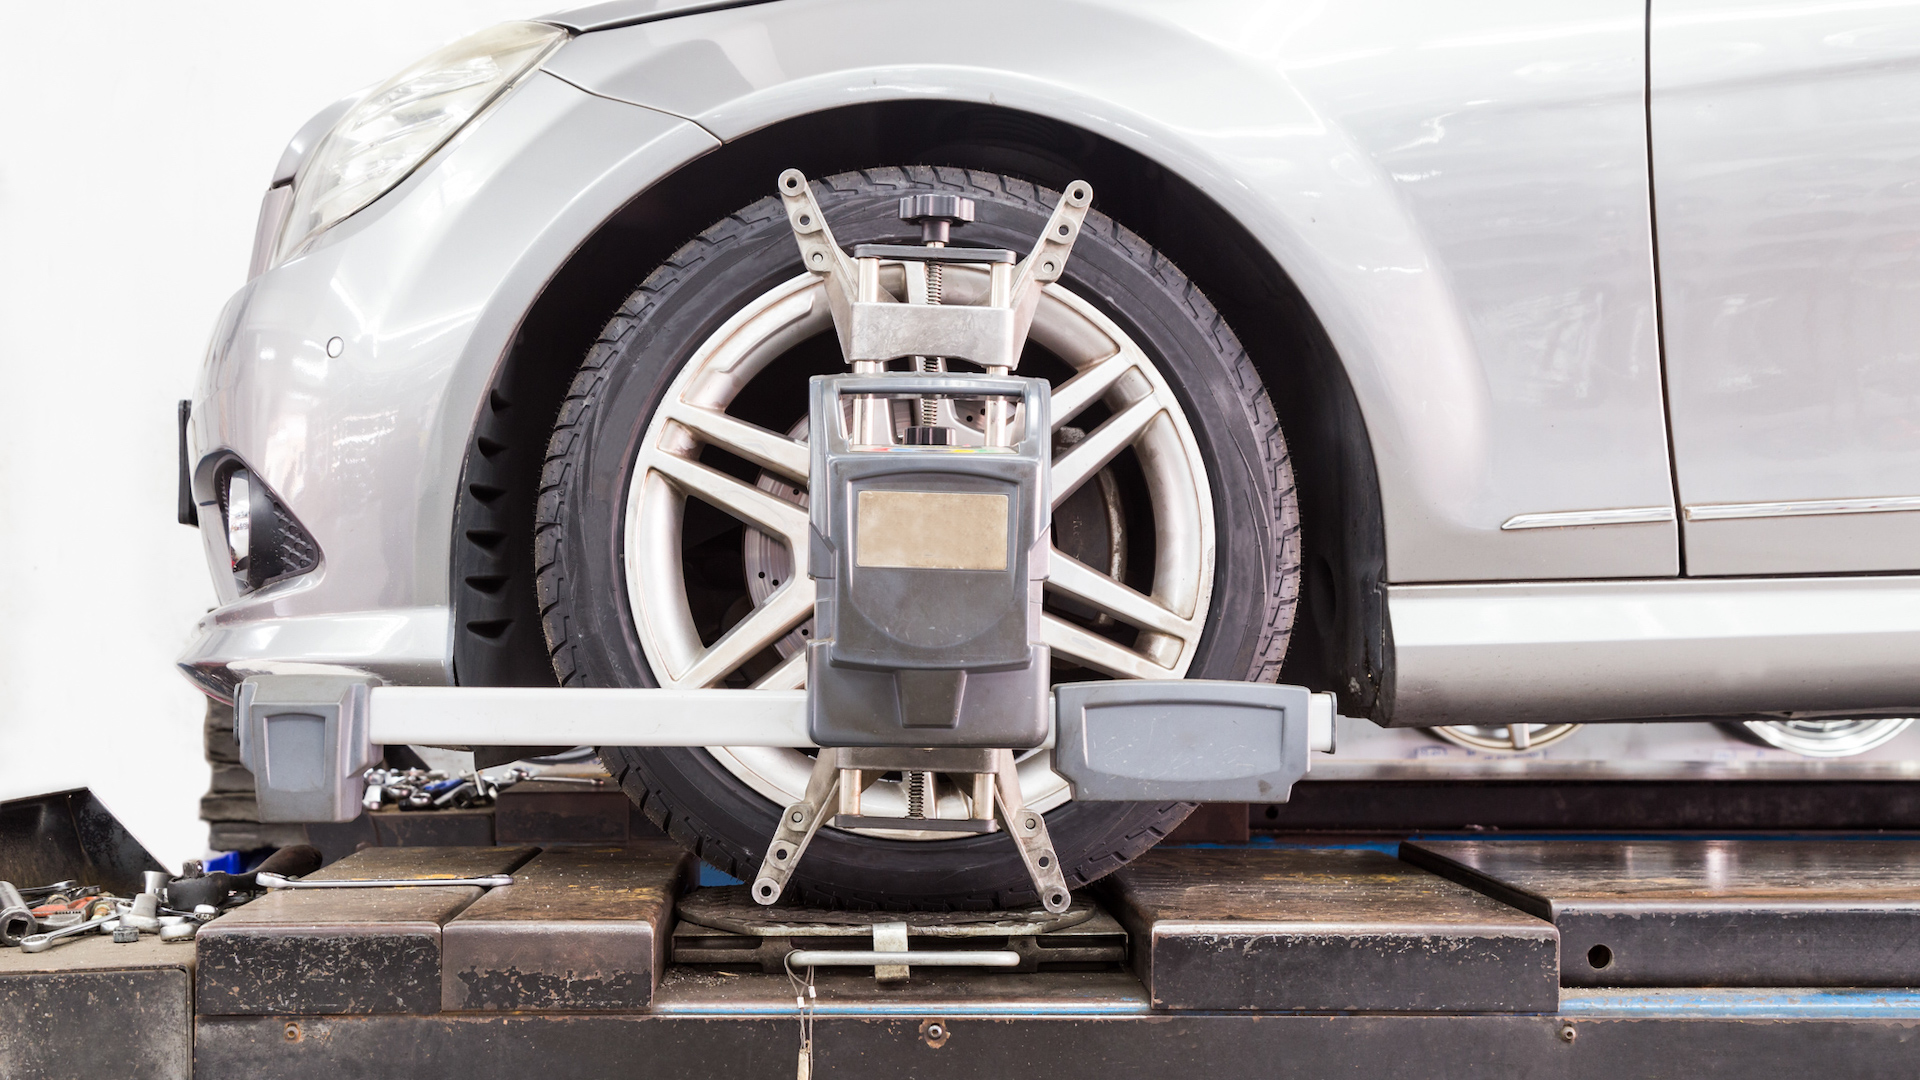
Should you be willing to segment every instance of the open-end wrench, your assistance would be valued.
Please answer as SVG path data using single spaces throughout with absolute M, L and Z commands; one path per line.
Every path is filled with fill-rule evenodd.
M 48 885 L 23 888 L 18 890 L 22 897 L 30 899 L 53 894 L 69 892 L 80 888 L 79 881 L 70 879 Z
M 466 878 L 381 879 L 356 879 L 324 880 L 290 879 L 277 874 L 262 872 L 256 876 L 257 885 L 264 889 L 376 888 L 381 887 L 448 886 L 474 886 L 489 888 L 511 885 L 515 879 L 509 874 L 497 874 Z
M 96 929 L 108 922 L 117 920 L 120 915 L 117 913 L 49 932 L 32 935 L 21 939 L 20 947 L 24 953 L 36 953 L 49 949 L 60 939 L 79 935 Z

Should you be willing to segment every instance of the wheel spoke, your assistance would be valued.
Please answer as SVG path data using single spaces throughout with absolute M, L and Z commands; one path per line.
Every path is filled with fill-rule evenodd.
M 672 408 L 667 416 L 693 432 L 705 442 L 737 455 L 802 485 L 807 483 L 810 470 L 810 456 L 806 445 L 775 432 L 740 420 L 720 411 L 682 402 Z
M 805 552 L 808 542 L 809 518 L 806 510 L 703 464 L 669 453 L 653 453 L 642 458 L 644 466 L 660 473 L 686 494 L 703 500 L 784 541 L 793 552 Z
M 779 690 L 795 690 L 804 688 L 807 675 L 807 651 L 803 648 L 784 659 L 780 664 L 763 676 L 752 685 L 752 689 Z
M 814 587 L 810 578 L 798 577 L 785 585 L 727 632 L 672 682 L 677 686 L 700 687 L 712 686 L 791 631 L 813 613 Z
M 1059 592 L 1138 628 L 1156 631 L 1190 643 L 1197 635 L 1195 626 L 1189 618 L 1166 607 L 1156 600 L 1073 558 L 1055 548 L 1051 554 L 1047 588 Z
M 1114 677 L 1136 679 L 1160 679 L 1176 677 L 1173 670 L 1160 665 L 1116 643 L 1051 614 L 1043 616 L 1042 638 L 1055 654 Z
M 1149 396 L 1134 403 L 1109 419 L 1066 453 L 1055 459 L 1052 468 L 1052 505 L 1056 509 L 1082 484 L 1135 441 L 1154 419 L 1164 411 L 1164 407 L 1156 397 Z
M 1137 357 L 1129 350 L 1122 350 L 1087 367 L 1052 391 L 1050 405 L 1052 428 L 1058 429 L 1102 396 L 1122 377 L 1137 365 Z

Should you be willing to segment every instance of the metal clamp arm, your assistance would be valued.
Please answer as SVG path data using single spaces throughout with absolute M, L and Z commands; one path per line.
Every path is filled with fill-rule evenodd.
M 1043 289 L 1061 277 L 1075 241 L 1079 235 L 1092 198 L 1091 185 L 1084 181 L 1077 180 L 1068 184 L 1032 251 L 1015 269 L 1011 302 L 1015 315 L 1014 329 L 1016 348 L 1025 342 Z
M 855 263 L 838 244 L 813 194 L 807 177 L 797 169 L 787 169 L 778 178 L 779 191 L 804 264 L 808 270 L 823 277 L 835 328 L 844 352 L 848 349 L 852 307 L 858 291 L 858 276 Z M 888 302 L 896 299 L 882 289 L 877 289 L 873 301 Z
M 1010 271 L 1003 261 L 1011 253 L 939 248 L 916 249 L 864 244 L 852 258 L 838 244 L 804 174 L 794 168 L 780 174 L 778 188 L 805 267 L 822 278 L 843 355 L 857 364 L 911 355 L 962 357 L 1001 374 L 1016 367 L 1043 289 L 1062 275 L 1093 198 L 1091 185 L 1079 179 L 1068 184 L 1029 256 Z M 992 263 L 987 304 L 952 306 L 930 303 L 899 305 L 899 298 L 878 285 L 879 264 L 886 259 L 897 261 L 937 260 Z
M 1056 914 L 1067 910 L 1071 903 L 1070 894 L 1042 814 L 1024 807 L 1013 753 L 1007 750 L 995 750 L 996 764 L 994 801 L 1004 830 L 1012 837 L 1045 909 Z
M 785 808 L 752 888 L 754 901 L 768 906 L 779 899 L 805 850 L 827 816 L 828 809 L 837 796 L 841 780 L 838 751 L 823 748 L 818 755 L 803 798 Z

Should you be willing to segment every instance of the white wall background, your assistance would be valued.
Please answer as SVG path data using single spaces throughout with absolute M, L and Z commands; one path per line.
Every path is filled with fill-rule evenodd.
M 260 196 L 287 138 L 319 108 L 484 25 L 540 13 L 539 0 L 350 0 L 168 4 L 123 0 L 55 7 L 0 0 L 9 46 L 0 68 L 0 799 L 89 785 L 165 865 L 200 856 L 207 846 L 197 804 L 209 780 L 201 750 L 202 698 L 172 667 L 195 620 L 214 600 L 195 531 L 175 523 L 176 401 L 190 395 L 213 320 L 227 297 L 242 285 Z

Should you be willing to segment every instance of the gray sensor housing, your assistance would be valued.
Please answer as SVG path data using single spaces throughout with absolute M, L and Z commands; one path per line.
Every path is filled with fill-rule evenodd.
M 1075 799 L 1090 801 L 1286 802 L 1293 784 L 1308 772 L 1314 737 L 1314 693 L 1299 686 L 1201 680 L 1075 682 L 1055 687 L 1058 728 L 1053 768 L 1072 783 Z M 1332 750 L 1332 698 L 1322 694 L 1325 714 L 1319 748 Z
M 809 733 L 818 746 L 1026 748 L 1043 744 L 1049 728 L 1049 650 L 1041 641 L 1041 600 L 1050 543 L 1048 384 L 1042 380 L 1007 376 L 882 374 L 816 376 L 811 380 L 811 546 L 808 571 L 817 583 L 815 635 L 808 647 Z M 854 446 L 847 435 L 842 399 L 848 396 L 986 398 L 1018 398 L 1024 431 L 1015 446 Z
M 242 762 L 254 775 L 260 820 L 264 822 L 344 822 L 356 819 L 363 809 L 364 773 L 381 755 L 370 740 L 369 703 L 373 679 L 348 676 L 281 675 L 250 677 L 242 683 L 235 698 L 235 726 Z

